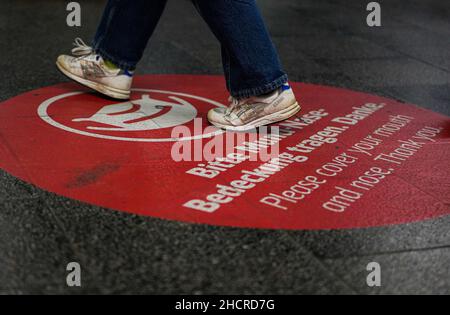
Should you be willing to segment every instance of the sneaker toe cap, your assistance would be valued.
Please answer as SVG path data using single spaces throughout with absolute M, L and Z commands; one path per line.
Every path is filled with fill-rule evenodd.
M 65 67 L 66 68 L 68 68 L 69 65 L 73 59 L 73 57 L 66 55 L 59 55 L 57 59 L 57 63 Z
M 83 76 L 81 69 L 77 64 L 73 62 L 75 59 L 74 57 L 66 55 L 60 55 L 57 59 L 56 63 L 61 70 L 65 70 L 65 71 L 77 76 Z

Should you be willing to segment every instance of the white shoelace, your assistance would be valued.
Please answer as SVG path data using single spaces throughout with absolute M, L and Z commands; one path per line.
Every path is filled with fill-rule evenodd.
M 85 42 L 80 38 L 76 38 L 73 44 L 76 47 L 72 49 L 72 54 L 75 56 L 79 57 L 83 57 L 91 54 L 94 52 L 92 47 L 85 44 Z

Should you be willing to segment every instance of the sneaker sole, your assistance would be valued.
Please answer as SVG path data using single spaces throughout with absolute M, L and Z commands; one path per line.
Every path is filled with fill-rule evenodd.
M 211 122 L 214 126 L 230 131 L 247 131 L 259 127 L 271 124 L 285 120 L 290 118 L 296 114 L 302 109 L 298 102 L 297 102 L 287 108 L 280 111 L 260 118 L 249 123 L 245 125 L 239 126 L 234 126 L 224 125 L 215 122 Z
M 94 90 L 109 97 L 116 99 L 125 100 L 129 100 L 131 92 L 130 91 L 113 88 L 103 84 L 85 79 L 78 76 L 70 72 L 62 65 L 58 62 L 56 62 L 57 68 L 66 76 L 74 81 Z

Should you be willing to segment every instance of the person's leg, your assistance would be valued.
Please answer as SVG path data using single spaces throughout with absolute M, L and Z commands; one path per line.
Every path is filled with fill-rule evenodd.
M 227 83 L 227 87 L 233 99 L 230 108 L 214 108 L 208 112 L 208 120 L 217 127 L 235 131 L 242 131 L 277 122 L 287 119 L 298 113 L 301 109 L 292 90 L 288 84 L 288 77 L 282 69 L 279 58 L 258 8 L 255 0 L 193 0 L 196 7 L 222 45 L 223 64 Z
M 157 25 L 164 10 L 167 0 L 109 0 L 104 11 L 103 15 L 93 42 L 93 47 L 96 52 L 122 69 L 126 70 L 130 70 L 134 69 L 141 58 L 149 40 Z
M 154 31 L 166 4 L 167 0 L 109 0 L 106 7 L 93 42 L 93 47 L 88 46 L 79 38 L 75 40 L 75 47 L 72 51 L 73 56 L 61 55 L 57 58 L 56 65 L 63 74 L 77 82 L 113 98 L 122 99 L 129 99 L 131 92 L 131 87 L 133 76 L 133 71 L 141 58 L 148 41 Z
M 227 82 L 227 87 L 231 95 L 236 98 L 246 98 L 269 93 L 279 88 L 288 81 L 288 77 L 282 69 L 277 52 L 272 42 L 255 0 L 193 0 L 196 7 L 222 45 L 223 64 Z

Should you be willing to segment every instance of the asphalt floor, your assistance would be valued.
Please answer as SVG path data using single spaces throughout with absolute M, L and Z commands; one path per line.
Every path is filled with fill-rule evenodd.
M 234 294 L 450 294 L 450 216 L 415 223 L 375 228 L 320 231 L 293 231 L 244 229 L 191 224 L 132 215 L 101 208 L 55 195 L 23 182 L 0 170 L 0 293 L 63 293 Z M 335 86 L 375 94 L 418 105 L 450 116 L 450 2 L 441 0 L 402 0 L 382 1 L 382 27 L 371 28 L 366 25 L 366 2 L 357 0 L 259 0 L 260 5 L 284 65 L 293 81 Z M 82 7 L 82 27 L 69 28 L 66 24 L 66 1 L 51 1 L 1 0 L 0 8 L 0 102 L 27 91 L 67 81 L 54 67 L 56 55 L 69 51 L 74 37 L 91 40 L 105 1 L 79 0 Z M 171 0 L 168 7 L 139 67 L 138 74 L 222 74 L 219 45 L 189 1 Z M 71 261 L 78 261 L 83 269 L 83 285 L 79 289 L 66 286 L 66 264 Z M 366 285 L 366 265 L 374 260 L 383 266 L 383 285 L 372 289 Z

